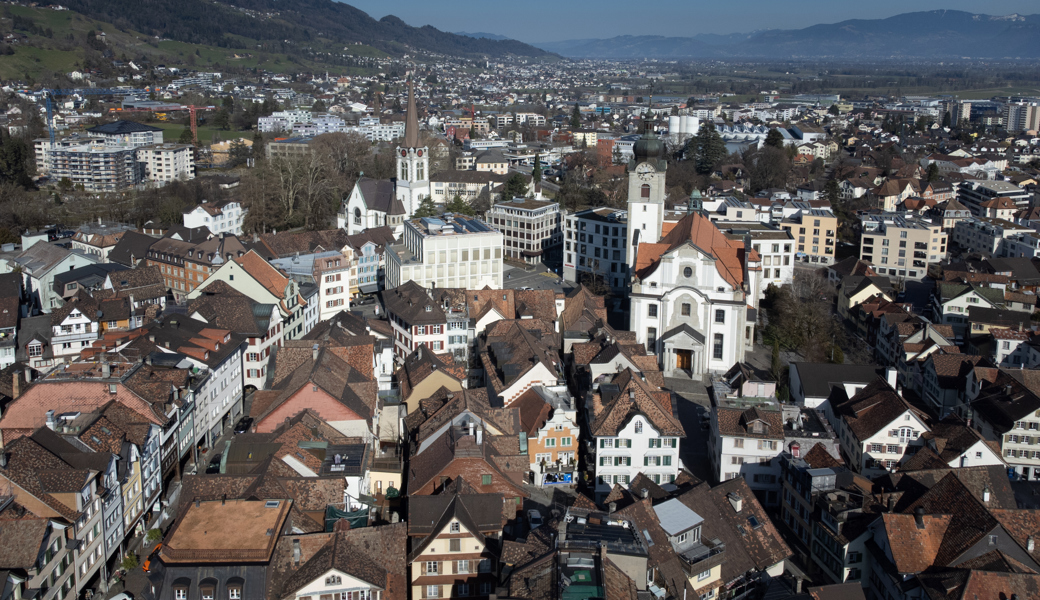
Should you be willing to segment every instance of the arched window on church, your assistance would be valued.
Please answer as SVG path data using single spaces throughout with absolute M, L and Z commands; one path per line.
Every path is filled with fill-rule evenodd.
M 354 224 L 359 225 L 361 225 L 361 220 L 362 220 L 360 208 L 355 208 L 354 213 Z
M 408 166 L 407 162 L 402 161 L 400 164 L 401 169 L 400 174 L 400 180 L 408 181 Z
M 643 184 L 641 187 L 641 197 L 644 198 L 650 198 L 650 194 L 651 186 L 648 184 Z

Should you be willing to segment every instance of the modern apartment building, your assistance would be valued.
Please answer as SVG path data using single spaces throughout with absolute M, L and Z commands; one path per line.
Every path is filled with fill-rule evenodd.
M 427 217 L 405 221 L 401 242 L 386 246 L 386 289 L 395 288 L 408 281 L 414 281 L 423 287 L 432 288 L 448 287 L 478 289 L 488 286 L 494 289 L 502 289 L 502 276 L 503 234 L 495 230 L 479 219 L 457 215 L 445 214 L 438 218 Z
M 813 208 L 801 211 L 784 220 L 780 224 L 781 228 L 789 230 L 796 241 L 797 257 L 813 263 L 830 264 L 834 259 L 838 219 L 830 210 Z
M 193 179 L 195 174 L 194 149 L 192 145 L 168 143 L 161 143 L 137 148 L 137 159 L 143 165 L 144 177 L 147 181 L 154 183 L 160 186 L 172 181 Z
M 74 186 L 82 186 L 86 192 L 115 192 L 130 188 L 140 183 L 143 178 L 143 170 L 137 161 L 135 147 L 127 145 L 117 146 L 113 145 L 85 144 L 84 145 L 54 148 L 47 153 L 46 163 L 49 168 L 51 177 L 56 181 L 67 180 Z
M 563 238 L 560 203 L 531 198 L 512 198 L 514 199 L 496 204 L 486 214 L 487 223 L 502 232 L 504 255 L 531 264 L 558 260 Z
M 626 253 L 628 245 L 628 211 L 601 207 L 572 213 L 565 213 L 563 228 L 563 276 L 567 281 L 581 282 L 583 277 L 598 276 L 617 293 L 626 289 L 630 273 Z
M 947 246 L 947 235 L 940 222 L 933 222 L 910 214 L 896 213 L 864 214 L 860 220 L 862 229 L 860 259 L 872 262 L 878 275 L 888 275 L 920 280 L 926 277 L 929 263 L 938 263 L 946 258 Z

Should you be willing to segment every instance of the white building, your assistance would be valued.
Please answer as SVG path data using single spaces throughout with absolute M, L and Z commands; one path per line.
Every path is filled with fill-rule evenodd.
M 137 152 L 137 160 L 143 165 L 145 181 L 154 182 L 161 186 L 171 181 L 195 179 L 194 147 L 190 145 L 166 143 L 138 147 Z
M 396 196 L 403 206 L 407 217 L 414 214 L 423 198 L 430 197 L 429 147 L 419 145 L 418 118 L 413 84 L 409 81 L 409 97 L 406 115 L 404 139 L 402 145 L 397 148 L 397 167 Z
M 237 236 L 242 234 L 242 225 L 247 211 L 238 200 L 231 200 L 219 203 L 211 203 L 206 201 L 183 214 L 183 226 L 190 229 L 206 226 L 213 234 L 229 233 Z
M 386 247 L 386 288 L 396 288 L 409 280 L 428 288 L 452 287 L 457 288 L 480 289 L 486 286 L 501 290 L 503 282 L 503 235 L 476 218 L 447 214 L 437 218 L 423 218 L 406 221 L 400 242 Z
M 682 467 L 678 449 L 680 438 L 686 436 L 676 413 L 664 410 L 663 406 L 674 406 L 670 401 L 666 403 L 656 397 L 661 394 L 668 396 L 670 392 L 655 389 L 635 372 L 627 369 L 614 377 L 612 390 L 604 392 L 602 387 L 599 413 L 585 415 L 593 441 L 590 458 L 595 463 L 595 487 L 597 499 L 602 500 L 616 484 L 626 487 L 640 472 L 660 485 L 673 482 Z M 587 414 L 597 408 L 586 406 Z
M 923 434 L 929 431 L 927 415 L 907 402 L 886 380 L 878 378 L 853 396 L 834 405 L 832 425 L 837 433 L 844 459 L 853 470 L 867 477 L 872 478 L 896 467 L 906 458 L 916 453 L 924 444 Z
M 563 279 L 574 282 L 582 282 L 584 277 L 597 276 L 617 293 L 627 289 L 630 273 L 627 257 L 628 240 L 627 211 L 601 207 L 586 209 L 576 213 L 564 212 Z
M 660 159 L 662 144 L 651 133 L 636 144 L 634 161 L 629 164 L 628 239 L 634 249 L 627 260 L 632 269 L 631 306 L 629 328 L 650 353 L 659 355 L 664 376 L 698 377 L 710 372 L 725 372 L 736 362 L 741 362 L 754 337 L 754 321 L 748 322 L 748 310 L 757 308 L 761 285 L 761 259 L 746 236 L 730 239 L 700 212 L 696 197 L 691 197 L 688 212 L 665 236 L 661 235 L 664 211 L 664 161 Z
M 967 252 L 978 252 L 993 256 L 1003 256 L 1005 239 L 1014 237 L 1017 242 L 1018 236 L 1035 234 L 1035 231 L 1026 226 L 1018 225 L 1010 221 L 1000 219 L 981 217 L 973 217 L 956 222 L 954 227 L 952 239 L 961 249 Z M 1015 251 L 1025 251 L 1016 244 Z
M 345 230 L 352 235 L 360 234 L 369 229 L 385 226 L 393 229 L 396 236 L 403 232 L 403 224 L 408 214 L 401 200 L 397 197 L 396 184 L 394 180 L 379 180 L 361 177 L 357 182 L 337 215 L 337 227 Z

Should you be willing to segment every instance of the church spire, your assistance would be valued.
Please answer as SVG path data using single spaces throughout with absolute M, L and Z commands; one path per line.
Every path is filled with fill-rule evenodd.
M 414 89 L 414 83 L 410 78 L 409 83 L 409 95 L 406 114 L 404 142 L 402 148 L 415 148 L 419 147 L 418 129 L 419 129 Z

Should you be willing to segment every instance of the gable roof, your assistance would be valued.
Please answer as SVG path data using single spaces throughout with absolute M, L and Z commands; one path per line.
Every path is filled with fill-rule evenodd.
M 637 251 L 635 271 L 638 278 L 644 279 L 655 271 L 663 255 L 689 243 L 707 254 L 716 261 L 715 266 L 721 276 L 733 286 L 739 288 L 744 283 L 744 267 L 746 258 L 744 244 L 739 240 L 732 240 L 727 237 L 705 216 L 699 213 L 691 213 L 683 217 L 658 243 L 650 244 L 640 243 Z
M 837 417 L 844 420 L 858 440 L 865 440 L 887 427 L 901 415 L 908 411 L 914 414 L 923 422 L 927 422 L 927 416 L 921 411 L 911 405 L 890 386 L 887 381 L 879 377 L 851 398 L 833 407 L 834 412 Z
M 678 419 L 670 392 L 651 389 L 650 385 L 630 369 L 626 369 L 615 377 L 614 382 L 619 387 L 619 393 L 604 406 L 603 410 L 598 414 L 590 428 L 591 435 L 595 437 L 602 436 L 615 436 L 634 415 L 642 413 L 661 435 L 678 436 L 686 435 Z

